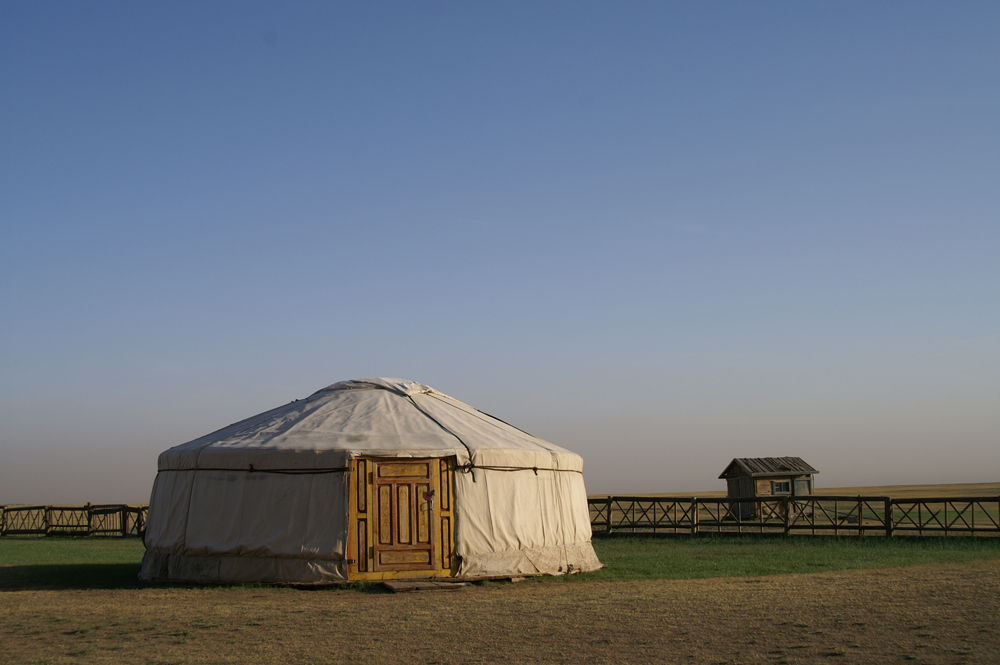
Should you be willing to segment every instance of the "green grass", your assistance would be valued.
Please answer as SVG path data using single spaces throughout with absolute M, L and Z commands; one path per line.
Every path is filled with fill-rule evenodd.
M 73 564 L 133 564 L 138 565 L 145 551 L 143 544 L 139 538 L 69 537 L 6 536 L 0 539 L 0 567 L 15 566 Z
M 668 538 L 624 537 L 594 539 L 594 548 L 606 569 L 566 579 L 589 580 L 692 579 L 697 578 L 762 576 L 844 570 L 900 567 L 924 564 L 953 563 L 1000 558 L 1000 538 L 945 538 L 765 537 L 745 536 L 708 536 Z
M 593 573 L 555 578 L 535 578 L 546 583 L 595 580 L 692 579 L 697 578 L 762 576 L 844 570 L 885 568 L 938 563 L 957 563 L 983 559 L 1000 559 L 1000 538 L 952 538 L 760 537 L 743 535 L 663 538 L 641 537 L 600 538 L 594 540 L 595 551 L 607 568 Z M 100 538 L 14 537 L 0 537 L 0 591 L 23 589 L 60 589 L 137 588 L 145 586 L 136 578 L 144 548 L 138 539 Z
M 136 588 L 142 585 L 137 579 L 140 561 L 145 550 L 139 538 L 96 538 L 11 536 L 0 537 L 0 591 L 20 589 L 115 588 Z

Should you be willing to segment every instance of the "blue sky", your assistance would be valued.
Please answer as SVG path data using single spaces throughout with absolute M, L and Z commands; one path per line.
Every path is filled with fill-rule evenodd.
M 157 4 L 5 2 L 0 11 L 0 502 L 146 501 L 159 451 L 349 377 L 396 376 L 421 381 L 584 456 L 590 492 L 677 492 L 723 488 L 716 477 L 734 456 L 799 455 L 820 470 L 819 486 L 1000 481 L 1000 7 L 994 3 L 215 3 Z

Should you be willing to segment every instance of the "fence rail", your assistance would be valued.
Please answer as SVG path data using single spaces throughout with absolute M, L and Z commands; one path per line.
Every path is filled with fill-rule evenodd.
M 592 531 L 595 536 L 619 534 L 673 534 L 736 533 L 838 535 L 1000 535 L 1000 497 L 942 497 L 895 499 L 879 496 L 795 496 L 748 499 L 721 498 L 610 496 L 588 499 Z M 143 536 L 149 506 L 115 504 L 101 505 L 88 504 L 83 506 L 0 506 L 0 535 Z
M 588 499 L 592 531 L 595 536 L 619 534 L 670 534 L 737 533 L 834 535 L 873 535 L 892 536 L 896 534 L 936 535 L 1000 535 L 1000 497 L 941 497 L 897 499 L 881 496 L 790 496 L 767 498 L 714 498 L 610 496 Z
M 13 535 L 56 535 L 141 537 L 145 529 L 148 506 L 115 504 L 101 505 L 88 504 L 81 506 L 0 506 L 0 536 Z

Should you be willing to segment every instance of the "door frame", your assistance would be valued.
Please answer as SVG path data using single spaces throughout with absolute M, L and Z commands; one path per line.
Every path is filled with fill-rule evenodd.
M 357 457 L 351 460 L 349 468 L 347 567 L 349 580 L 374 580 L 410 578 L 453 577 L 457 571 L 457 558 L 454 553 L 455 511 L 454 476 L 457 460 L 452 456 L 439 458 Z M 430 482 L 434 494 L 430 525 L 432 568 L 393 570 L 379 570 L 374 557 L 375 528 L 378 520 L 375 491 L 375 474 L 381 462 L 400 463 L 431 463 Z M 425 509 L 423 497 L 413 497 L 420 501 L 418 510 Z

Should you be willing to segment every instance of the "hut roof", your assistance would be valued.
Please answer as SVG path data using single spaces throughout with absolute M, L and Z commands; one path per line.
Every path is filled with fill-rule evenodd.
M 819 472 L 804 461 L 799 457 L 765 457 L 763 458 L 734 458 L 718 478 L 723 479 L 735 476 L 746 476 L 755 477 L 778 476 L 793 474 L 818 474 Z

